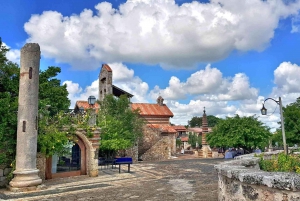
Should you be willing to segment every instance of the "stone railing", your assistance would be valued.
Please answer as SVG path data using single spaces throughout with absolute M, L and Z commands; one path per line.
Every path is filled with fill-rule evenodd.
M 272 200 L 289 201 L 300 200 L 300 176 L 295 173 L 273 172 L 266 172 L 259 169 L 259 158 L 254 156 L 254 154 L 250 154 L 246 155 L 240 156 L 234 160 L 226 161 L 214 167 L 217 170 L 219 179 L 218 184 L 218 200 L 223 201 L 234 201 L 232 200 L 241 201 L 251 200 L 264 201 L 274 201 Z M 264 152 L 265 158 L 270 158 L 275 155 L 277 155 L 282 151 L 278 151 L 274 152 Z

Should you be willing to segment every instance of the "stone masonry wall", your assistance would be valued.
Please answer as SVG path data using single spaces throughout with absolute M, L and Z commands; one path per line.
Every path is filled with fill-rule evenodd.
M 170 137 L 168 136 L 164 136 L 156 143 L 145 153 L 141 156 L 141 159 L 144 161 L 156 161 L 168 159 L 171 157 L 171 145 L 172 141 Z
M 253 153 L 246 155 L 240 156 L 235 160 L 227 161 L 215 166 L 216 171 L 217 170 L 219 179 L 218 184 L 218 200 L 223 201 L 272 201 L 276 200 L 281 201 L 293 201 L 300 200 L 300 176 L 294 173 L 274 172 L 265 172 L 259 169 L 259 158 L 255 157 Z M 275 155 L 279 152 L 275 152 L 271 153 L 265 153 L 267 158 L 271 155 Z
M 143 128 L 143 138 L 139 141 L 138 146 L 138 154 L 140 158 L 143 154 L 144 154 L 155 144 L 162 138 L 160 130 L 153 128 L 150 127 L 146 125 Z
M 5 187 L 8 183 L 7 178 L 8 174 L 11 172 L 12 168 L 3 166 L 0 166 L 0 188 L 1 188 Z

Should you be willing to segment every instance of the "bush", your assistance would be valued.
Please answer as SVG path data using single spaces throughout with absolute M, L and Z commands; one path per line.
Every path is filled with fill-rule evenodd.
M 300 173 L 300 156 L 298 155 L 285 155 L 284 153 L 280 153 L 276 159 L 274 155 L 271 160 L 264 160 L 263 158 L 263 154 L 259 155 L 260 159 L 259 163 L 260 169 L 265 171 L 272 172 L 293 172 Z

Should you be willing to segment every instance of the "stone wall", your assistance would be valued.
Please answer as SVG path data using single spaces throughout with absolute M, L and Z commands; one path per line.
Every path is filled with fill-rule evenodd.
M 275 200 L 286 201 L 293 201 L 300 200 L 300 176 L 294 173 L 272 172 L 265 172 L 259 169 L 259 158 L 253 156 L 255 154 L 251 154 L 238 157 L 234 160 L 227 161 L 215 166 L 216 171 L 217 170 L 219 179 L 218 184 L 218 200 L 223 201 L 246 201 L 250 200 L 265 201 L 271 201 Z M 277 155 L 279 152 L 265 153 L 266 157 L 270 157 L 273 155 Z
M 168 159 L 171 157 L 172 138 L 168 136 L 162 136 L 162 138 L 157 142 L 145 153 L 141 156 L 141 159 L 144 161 L 156 161 Z
M 38 174 L 40 178 L 44 181 L 45 180 L 46 170 L 46 158 L 43 154 L 39 153 L 37 153 L 37 157 L 36 164 L 38 170 L 39 168 L 39 172 Z
M 10 172 L 11 172 L 12 168 L 4 166 L 0 166 L 0 188 L 1 188 L 5 187 L 8 183 L 7 177 Z
M 143 154 L 144 154 L 150 149 L 162 138 L 160 130 L 155 128 L 150 127 L 146 125 L 143 128 L 143 136 L 141 140 L 139 141 L 138 146 L 138 157 L 141 158 Z

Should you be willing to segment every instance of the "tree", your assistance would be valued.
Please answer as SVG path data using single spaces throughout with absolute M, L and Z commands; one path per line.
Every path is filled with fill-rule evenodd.
M 196 116 L 194 117 L 189 121 L 188 122 L 189 127 L 201 127 L 202 125 L 202 117 L 198 117 Z M 213 127 L 219 122 L 220 118 L 217 117 L 212 115 L 208 115 L 207 118 L 208 125 L 209 127 Z
M 1 104 L 0 111 L 0 156 L 0 164 L 10 164 L 14 157 L 16 142 L 17 115 L 18 105 L 18 99 L 19 77 L 19 69 L 18 65 L 7 60 L 6 54 L 9 50 L 2 44 L 1 37 L 0 39 L 0 106 Z
M 100 144 L 100 149 L 105 152 L 112 152 L 114 153 L 119 150 L 123 150 L 127 149 L 131 147 L 136 143 L 138 139 L 142 134 L 143 120 L 139 116 L 139 110 L 132 110 L 130 107 L 130 103 L 127 96 L 123 95 L 119 98 L 115 98 L 114 96 L 110 95 L 106 95 L 104 99 L 100 104 L 101 108 L 98 115 L 98 124 L 101 128 L 102 131 Z
M 264 126 L 262 122 L 258 121 L 258 120 L 255 116 L 245 117 L 241 117 L 237 115 L 234 117 L 228 117 L 225 119 L 220 120 L 218 124 L 214 127 L 212 132 L 207 135 L 207 142 L 213 147 L 241 147 L 245 150 L 249 152 L 256 147 L 263 148 L 268 145 L 268 142 L 271 136 L 271 134 L 268 127 Z
M 191 148 L 196 148 L 198 142 L 198 147 L 201 147 L 202 143 L 202 138 L 201 136 L 197 136 L 197 134 L 194 134 L 190 132 L 188 136 L 188 143 L 193 147 Z
M 6 57 L 6 53 L 10 50 L 4 47 L 0 37 L 0 105 L 1 103 L 0 112 L 0 160 L 0 164 L 10 164 L 14 159 L 16 148 L 17 124 L 18 99 L 19 89 L 19 77 L 20 69 L 18 65 L 9 61 Z M 60 67 L 49 67 L 47 70 L 40 72 L 39 86 L 39 113 L 44 110 L 46 105 L 51 105 L 50 110 L 52 117 L 57 111 L 69 108 L 70 102 L 68 98 L 68 92 L 65 85 L 61 87 L 60 80 L 55 78 L 60 71 Z M 39 121 L 39 139 L 43 133 L 44 135 L 43 129 L 47 127 L 51 128 L 50 124 L 42 124 L 42 121 Z M 38 143 L 40 149 L 42 144 Z M 57 122 L 53 124 L 57 126 Z
M 292 146 L 295 144 L 299 144 L 300 142 L 300 97 L 298 98 L 297 98 L 296 102 L 290 104 L 283 108 L 284 125 L 285 129 L 286 141 L 288 145 Z M 277 142 L 280 146 L 281 145 L 283 144 L 281 127 L 279 128 L 273 136 L 272 139 L 273 142 Z M 278 123 L 281 125 L 281 122 Z

